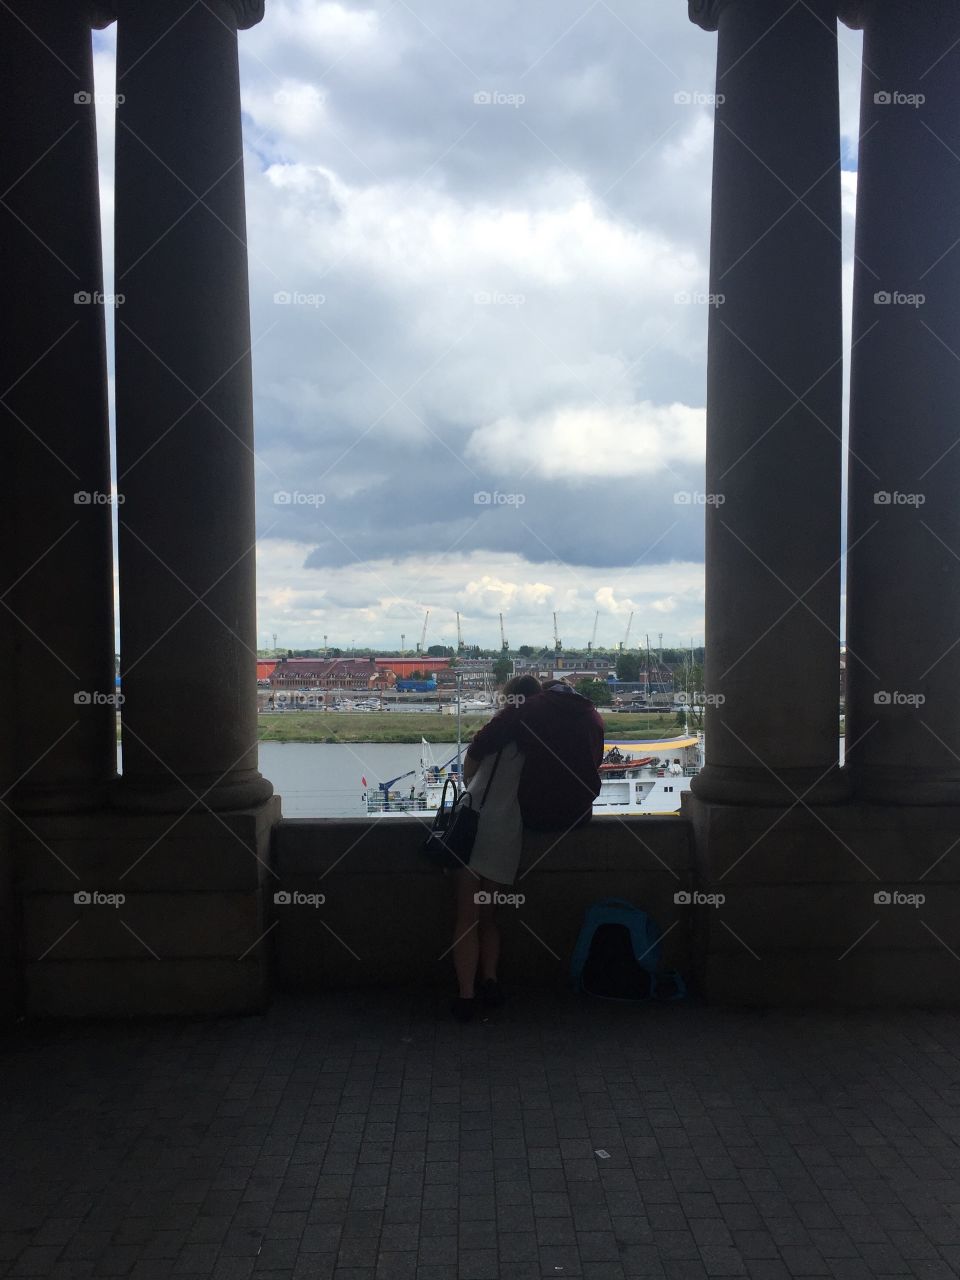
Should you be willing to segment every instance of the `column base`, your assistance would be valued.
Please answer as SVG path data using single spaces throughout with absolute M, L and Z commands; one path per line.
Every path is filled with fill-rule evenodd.
M 708 1001 L 732 1005 L 834 1007 L 960 1007 L 960 968 L 956 956 L 956 922 L 960 905 L 960 873 L 951 854 L 960 832 L 960 807 L 884 807 L 863 803 L 784 809 L 709 804 L 685 795 L 682 816 L 692 823 L 696 873 L 691 919 L 696 987 Z
M 121 777 L 111 799 L 112 807 L 131 812 L 154 813 L 174 813 L 208 809 L 216 811 L 252 809 L 264 803 L 273 795 L 273 784 L 258 771 L 250 770 L 224 777 L 217 775 L 189 775 L 182 780 L 170 776 L 158 779 L 154 778 Z
M 936 806 L 960 806 L 960 769 L 926 769 L 915 767 L 874 766 L 861 768 L 851 765 L 849 769 L 855 797 L 872 803 L 905 806 L 927 805 Z
M 828 767 L 787 768 L 774 770 L 762 767 L 746 768 L 713 765 L 708 763 L 692 781 L 691 790 L 697 798 L 707 803 L 732 804 L 750 806 L 792 806 L 801 798 L 805 804 L 831 804 L 842 803 L 850 798 L 851 788 L 848 773 L 837 764 Z
M 19 792 L 15 791 L 10 795 L 10 803 L 15 812 L 22 814 L 44 814 L 88 812 L 102 808 L 110 803 L 117 781 L 115 777 L 107 780 L 82 784 L 74 782 L 68 785 L 45 785 L 37 787 L 26 787 Z
M 15 832 L 15 841 L 24 1013 L 34 1017 L 213 1016 L 262 1012 L 269 999 L 273 944 L 268 907 L 278 880 L 270 865 L 273 830 L 281 816 L 278 797 L 254 810 L 220 813 L 193 813 L 174 820 L 162 814 L 119 813 L 115 810 L 46 816 Z

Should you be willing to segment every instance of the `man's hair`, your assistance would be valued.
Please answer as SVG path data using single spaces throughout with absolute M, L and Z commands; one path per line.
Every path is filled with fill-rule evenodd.
M 540 693 L 542 689 L 539 679 L 532 675 L 526 674 L 513 677 L 504 684 L 502 691 L 503 698 L 524 699 Z

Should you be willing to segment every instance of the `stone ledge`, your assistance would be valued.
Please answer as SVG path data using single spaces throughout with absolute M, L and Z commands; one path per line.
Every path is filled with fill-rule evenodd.
M 261 961 L 253 957 L 242 960 L 103 960 L 43 961 L 24 965 L 24 978 L 28 1010 L 33 1017 L 112 1017 L 200 1015 L 209 1016 L 261 1013 L 267 1006 L 267 986 Z
M 858 949 L 840 962 L 835 954 L 816 951 L 769 953 L 759 962 L 743 950 L 737 955 L 713 955 L 699 985 L 707 1001 L 725 1005 L 860 1008 L 955 1008 L 960 1002 L 960 962 L 946 951 L 870 951 Z
M 22 947 L 25 961 L 36 961 L 46 954 L 61 961 L 77 959 L 100 960 L 154 958 L 166 959 L 221 957 L 237 959 L 264 930 L 261 894 L 255 893 L 127 893 L 122 905 L 76 904 L 71 894 L 29 894 L 22 903 Z
M 80 814 L 34 815 L 27 819 L 29 830 L 18 825 L 16 851 L 20 892 L 58 891 L 71 893 L 82 888 L 96 888 L 111 892 L 166 891 L 242 891 L 254 889 L 267 879 L 272 880 L 267 855 L 271 830 L 280 818 L 280 800 L 276 796 L 258 809 L 220 814 L 198 813 L 185 816 L 129 814 L 110 809 Z

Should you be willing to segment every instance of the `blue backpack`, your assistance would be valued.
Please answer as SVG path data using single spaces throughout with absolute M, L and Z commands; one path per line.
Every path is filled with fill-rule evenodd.
M 668 1001 L 682 999 L 686 994 L 686 984 L 677 971 L 661 971 L 662 951 L 661 932 L 655 921 L 643 911 L 624 899 L 608 898 L 597 901 L 587 908 L 572 958 L 571 973 L 575 990 L 602 998 L 631 1001 L 641 1001 L 655 998 Z

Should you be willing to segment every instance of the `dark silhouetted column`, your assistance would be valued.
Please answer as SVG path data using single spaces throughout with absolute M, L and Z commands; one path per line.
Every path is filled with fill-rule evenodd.
M 259 20 L 264 7 L 225 0 L 166 0 L 165 4 L 126 0 L 118 6 L 118 90 L 125 100 L 117 115 L 116 214 L 117 289 L 126 295 L 117 331 L 118 487 L 125 499 L 120 510 L 120 616 L 124 715 L 122 804 L 151 809 L 182 809 L 202 795 L 204 805 L 242 809 L 266 799 L 273 789 L 257 770 L 256 715 L 254 467 L 246 238 L 236 29 Z
M 897 804 L 956 804 L 960 799 L 960 273 L 960 6 L 950 0 L 864 2 L 860 5 L 864 42 L 854 304 L 849 481 L 847 764 L 859 797 Z
M 2 549 L 0 557 L 0 627 L 3 631 L 3 732 L 15 745 L 13 775 L 1 790 L 20 812 L 93 807 L 102 804 L 116 771 L 116 736 L 110 479 L 104 315 L 90 12 L 71 0 L 10 0 L 0 6 L 0 67 L 9 92 L 5 97 L 0 156 L 0 264 L 6 320 L 0 351 L 0 420 L 4 447 Z
M 712 217 L 706 480 L 706 767 L 692 784 L 702 800 L 751 804 L 833 801 L 845 792 L 838 758 L 842 349 L 838 82 L 835 0 L 717 0 L 690 4 L 692 19 L 719 32 Z

